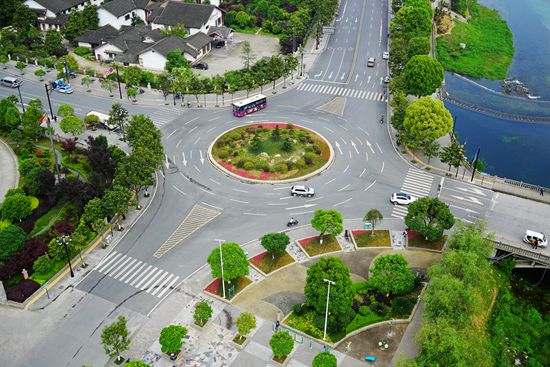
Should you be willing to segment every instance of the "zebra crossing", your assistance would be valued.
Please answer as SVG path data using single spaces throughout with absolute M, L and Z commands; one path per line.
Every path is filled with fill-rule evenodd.
M 151 118 L 153 122 L 156 127 L 160 128 L 172 121 L 176 118 L 174 111 L 171 111 L 162 109 L 158 109 L 150 115 Z
M 430 195 L 432 184 L 435 177 L 422 171 L 416 169 L 410 168 L 407 173 L 404 181 L 401 187 L 401 191 L 416 197 L 421 198 Z M 395 205 L 391 214 L 392 217 L 403 218 L 407 215 L 408 211 L 408 207 L 404 205 Z
M 153 256 L 159 258 L 197 230 L 217 217 L 221 212 L 198 205 L 195 205 L 176 229 L 164 243 L 156 251 Z
M 132 257 L 113 250 L 101 263 L 96 270 L 101 273 L 119 281 L 141 290 L 155 297 L 162 298 L 172 287 L 176 285 L 180 277 L 176 275 Z
M 385 94 L 378 92 L 354 89 L 326 84 L 303 83 L 298 86 L 297 90 L 299 90 L 313 93 L 326 94 L 368 100 L 384 102 L 388 100 Z

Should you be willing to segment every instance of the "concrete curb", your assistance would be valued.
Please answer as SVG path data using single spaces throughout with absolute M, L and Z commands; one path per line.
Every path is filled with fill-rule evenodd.
M 9 144 L 2 139 L 0 139 L 0 143 L 4 148 L 5 146 L 5 151 L 8 152 L 9 156 L 13 159 L 15 168 L 14 181 L 14 185 L 9 185 L 13 188 L 14 188 L 18 187 L 20 178 L 20 175 L 18 169 L 18 161 L 17 157 L 15 153 L 9 145 Z M 3 194 L 0 198 L 2 201 L 4 196 L 4 195 Z
M 264 180 L 252 179 L 241 176 L 229 171 L 222 166 L 213 158 L 212 151 L 213 146 L 220 137 L 233 130 L 247 126 L 251 126 L 251 124 L 243 124 L 221 133 L 213 140 L 208 149 L 208 157 L 213 166 L 223 173 L 242 182 L 260 184 L 282 184 L 303 181 L 315 176 L 328 169 L 333 163 L 335 154 L 331 144 L 323 135 L 315 131 L 293 123 L 293 125 L 302 129 L 313 132 L 322 139 L 323 139 L 329 148 L 330 154 L 329 160 L 320 168 L 315 171 L 298 178 L 279 180 Z M 264 123 L 271 123 L 275 124 L 288 125 L 288 123 L 274 122 L 269 121 Z M 254 122 L 253 125 L 261 125 L 263 122 Z

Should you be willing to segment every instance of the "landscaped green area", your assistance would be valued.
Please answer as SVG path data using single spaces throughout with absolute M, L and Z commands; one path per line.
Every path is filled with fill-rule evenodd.
M 372 231 L 368 230 L 360 230 L 358 231 L 353 231 L 352 235 L 353 234 L 356 245 L 360 248 L 363 247 L 387 247 L 391 246 L 390 233 L 388 230 L 376 230 Z
M 265 123 L 239 127 L 224 134 L 213 144 L 212 153 L 215 160 L 223 167 L 229 171 L 242 177 L 263 180 L 282 180 L 300 177 L 317 170 L 325 165 L 330 158 L 330 149 L 326 141 L 314 132 L 291 124 Z
M 300 245 L 305 252 L 311 257 L 323 254 L 337 251 L 341 251 L 341 247 L 338 241 L 335 236 L 329 235 L 324 235 L 322 245 L 320 242 L 320 236 L 312 237 L 304 239 L 298 241 Z
M 456 20 L 451 33 L 437 38 L 437 57 L 446 70 L 478 78 L 497 79 L 505 79 L 514 54 L 514 47 L 512 34 L 506 22 L 502 19 L 497 11 L 485 7 L 474 2 L 472 6 L 472 16 L 467 24 Z M 461 43 L 466 44 L 465 48 L 460 47 Z
M 250 259 L 250 262 L 255 266 L 261 270 L 264 274 L 268 274 L 275 270 L 292 263 L 296 261 L 286 252 L 281 254 L 277 253 L 271 254 L 267 251 L 266 251 Z
M 444 246 L 448 236 L 443 236 L 433 241 L 429 241 L 424 238 L 420 233 L 412 231 L 408 232 L 408 239 L 407 246 L 409 247 L 429 249 L 436 250 L 440 251 Z

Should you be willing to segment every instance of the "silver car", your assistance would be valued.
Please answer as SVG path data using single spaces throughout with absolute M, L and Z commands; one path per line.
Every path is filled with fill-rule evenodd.
M 401 192 L 396 192 L 398 193 L 393 193 L 390 198 L 390 202 L 394 204 L 407 205 L 417 200 L 417 198 L 408 194 Z
M 291 189 L 291 195 L 294 196 L 303 196 L 310 197 L 314 196 L 314 189 L 310 187 L 303 185 L 293 185 Z

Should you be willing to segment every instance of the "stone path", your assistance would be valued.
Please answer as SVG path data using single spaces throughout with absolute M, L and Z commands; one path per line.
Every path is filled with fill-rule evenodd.
M 308 257 L 298 244 L 295 242 L 291 242 L 291 243 L 287 248 L 287 250 L 292 257 L 298 262 L 303 262 L 308 260 Z

